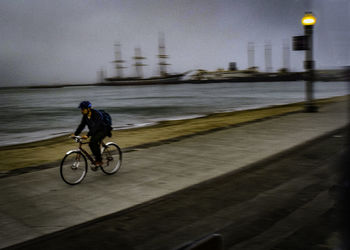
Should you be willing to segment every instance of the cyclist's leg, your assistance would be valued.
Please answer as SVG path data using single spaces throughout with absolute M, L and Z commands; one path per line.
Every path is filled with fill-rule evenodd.
M 89 144 L 90 148 L 92 152 L 95 157 L 95 161 L 97 162 L 101 162 L 102 160 L 101 152 L 100 147 L 100 145 L 105 136 L 105 132 L 103 131 L 98 131 L 97 133 L 92 136 L 91 137 Z

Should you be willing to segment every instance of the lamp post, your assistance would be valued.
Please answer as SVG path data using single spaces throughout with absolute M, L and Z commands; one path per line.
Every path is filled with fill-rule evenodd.
M 314 70 L 315 64 L 313 60 L 313 27 L 316 23 L 316 19 L 312 14 L 311 12 L 305 12 L 305 14 L 303 18 L 302 19 L 302 24 L 304 27 L 304 33 L 306 40 L 306 50 L 305 55 L 304 68 L 306 71 L 306 98 L 305 111 L 308 112 L 317 112 L 318 109 L 313 100 L 313 92 Z

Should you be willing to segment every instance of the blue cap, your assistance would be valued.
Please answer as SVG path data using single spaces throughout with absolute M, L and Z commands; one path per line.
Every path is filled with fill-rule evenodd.
M 83 109 L 91 108 L 92 105 L 91 104 L 89 101 L 83 101 L 79 104 L 78 108 Z

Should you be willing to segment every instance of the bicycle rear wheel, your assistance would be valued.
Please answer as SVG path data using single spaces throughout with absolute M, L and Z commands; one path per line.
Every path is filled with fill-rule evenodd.
M 115 173 L 120 169 L 122 162 L 122 154 L 121 150 L 117 144 L 113 143 L 107 143 L 102 152 L 102 158 L 103 164 L 101 168 L 104 173 L 110 175 Z
M 70 185 L 74 185 L 78 184 L 83 180 L 86 175 L 87 171 L 87 161 L 84 155 L 79 151 L 73 151 L 69 153 L 65 155 L 65 156 L 62 160 L 60 168 L 60 173 L 63 180 L 65 182 Z

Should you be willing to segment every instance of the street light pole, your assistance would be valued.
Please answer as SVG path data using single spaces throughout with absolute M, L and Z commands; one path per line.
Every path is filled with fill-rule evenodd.
M 305 55 L 304 67 L 306 71 L 306 96 L 305 111 L 308 112 L 317 112 L 318 108 L 317 107 L 314 103 L 314 98 L 313 94 L 314 92 L 313 88 L 314 76 L 314 71 L 315 63 L 313 60 L 313 27 L 316 22 L 316 18 L 313 16 L 311 12 L 306 12 L 304 17 L 302 19 L 302 23 L 304 27 L 304 34 L 306 38 L 307 44 Z

